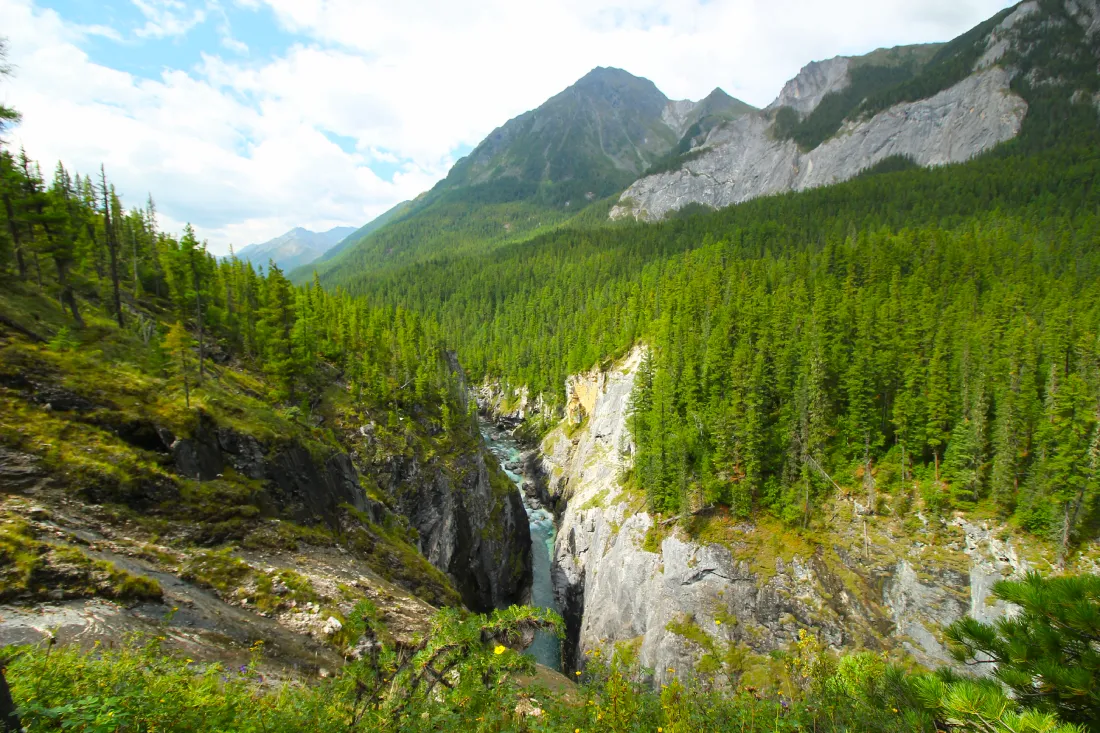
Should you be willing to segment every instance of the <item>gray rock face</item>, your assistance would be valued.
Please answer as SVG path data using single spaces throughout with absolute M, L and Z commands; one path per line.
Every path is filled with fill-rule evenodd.
M 975 66 L 976 69 L 984 69 L 996 63 L 1009 49 L 1013 40 L 1011 31 L 1019 21 L 1040 10 L 1038 0 L 1031 0 L 1021 4 L 992 31 L 987 42 L 987 49 Z
M 690 100 L 670 100 L 666 106 L 662 114 L 662 121 L 679 136 L 683 135 L 690 123 L 692 113 L 696 107 L 696 103 Z
M 187 478 L 205 481 L 212 480 L 222 472 L 224 463 L 217 437 L 217 429 L 212 420 L 202 414 L 192 436 L 175 439 L 169 446 L 178 473 Z
M 484 453 L 478 452 L 458 457 L 449 469 L 437 460 L 428 460 L 416 454 L 375 458 L 369 431 L 355 451 L 360 466 L 375 479 L 386 494 L 395 498 L 397 511 L 408 519 L 417 532 L 420 552 L 436 567 L 449 575 L 469 608 L 484 611 L 521 602 L 531 583 L 531 541 L 529 524 L 519 491 L 505 476 L 493 481 L 490 472 L 497 469 L 486 461 Z
M 850 83 L 849 70 L 850 58 L 838 56 L 828 60 L 811 62 L 802 68 L 797 76 L 786 83 L 779 95 L 766 109 L 773 110 L 784 106 L 794 108 L 802 117 L 810 114 L 818 105 L 826 94 L 846 88 Z
M 923 166 L 962 162 L 1018 134 L 1028 105 L 1008 88 L 1013 72 L 993 66 L 926 100 L 896 105 L 868 120 L 846 124 L 836 136 L 806 154 L 792 141 L 777 141 L 770 136 L 770 121 L 761 115 L 747 115 L 713 131 L 702 146 L 707 151 L 677 170 L 642 178 L 624 192 L 618 205 L 611 210 L 611 218 L 632 216 L 640 220 L 658 220 L 692 202 L 719 208 L 768 194 L 803 190 L 847 180 L 888 157 L 903 155 Z
M 757 530 L 751 526 L 732 527 L 733 545 L 689 541 L 672 526 L 659 527 L 660 545 L 645 542 L 656 522 L 619 485 L 620 472 L 631 464 L 633 450 L 626 424 L 629 398 L 643 353 L 640 347 L 606 372 L 595 371 L 569 379 L 566 425 L 584 424 L 571 435 L 562 426 L 550 433 L 541 445 L 541 472 L 558 504 L 564 503 L 553 560 L 554 593 L 568 625 L 564 659 L 566 670 L 582 666 L 586 652 L 624 642 L 635 645 L 641 665 L 653 669 L 656 684 L 689 674 L 708 650 L 669 627 L 692 626 L 704 633 L 715 650 L 741 643 L 760 655 L 789 645 L 802 629 L 811 629 L 831 647 L 902 648 L 927 666 L 949 663 L 939 630 L 968 613 L 986 622 L 1012 610 L 988 601 L 993 582 L 1027 571 L 1010 544 L 997 539 L 990 529 L 963 521 L 930 525 L 929 544 L 907 541 L 892 543 L 885 520 L 859 515 L 853 507 L 846 525 L 859 533 L 855 540 L 838 528 L 807 554 L 777 555 L 767 573 L 752 569 L 753 556 L 730 551 Z M 867 540 L 867 524 L 878 527 L 875 541 Z
M 548 417 L 551 411 L 541 393 L 532 399 L 528 388 L 524 386 L 514 389 L 507 389 L 497 382 L 486 382 L 474 392 L 479 412 L 496 420 L 503 420 L 517 423 L 537 415 Z
M 1090 38 L 1100 31 L 1100 0 L 1066 0 L 1065 7 L 1070 14 L 1081 26 Z
M 998 539 L 988 527 L 976 525 L 958 518 L 954 524 L 964 530 L 966 544 L 965 551 L 972 559 L 970 570 L 970 603 L 966 613 L 979 621 L 990 623 L 1004 616 L 1015 612 L 1013 607 L 1000 600 L 992 601 L 992 587 L 998 581 L 1008 577 L 1021 577 L 1032 569 L 1031 564 L 1019 556 L 1011 543 Z
M 897 563 L 893 574 L 884 586 L 884 601 L 894 625 L 894 634 L 901 647 L 926 666 L 941 664 L 949 659 L 948 652 L 934 632 L 936 627 L 944 627 L 966 614 L 967 604 L 959 590 L 967 585 L 967 579 L 956 572 L 948 571 L 941 573 L 934 583 L 924 582 L 909 560 L 901 559 Z

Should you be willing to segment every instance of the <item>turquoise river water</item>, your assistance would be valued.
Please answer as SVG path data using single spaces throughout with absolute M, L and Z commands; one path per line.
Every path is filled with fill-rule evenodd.
M 499 461 L 503 470 L 521 491 L 524 505 L 528 515 L 532 542 L 532 564 L 533 578 L 531 604 L 538 607 L 559 611 L 555 602 L 551 574 L 551 561 L 555 539 L 554 516 L 535 499 L 524 494 L 522 488 L 523 476 L 517 471 L 509 468 L 521 463 L 521 451 L 517 442 L 506 432 L 498 430 L 495 426 L 483 423 L 481 429 L 490 450 Z M 539 663 L 552 669 L 561 671 L 561 651 L 559 639 L 552 634 L 538 632 L 534 642 L 526 651 Z

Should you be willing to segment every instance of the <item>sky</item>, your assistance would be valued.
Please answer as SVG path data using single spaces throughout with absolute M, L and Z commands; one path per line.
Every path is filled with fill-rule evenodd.
M 716 87 L 757 106 L 766 106 L 807 62 L 899 44 L 950 40 L 1012 3 L 999 0 L 381 0 L 0 0 L 0 35 L 7 36 L 14 76 L 0 82 L 0 101 L 21 111 L 24 121 L 8 137 L 50 172 L 59 160 L 71 171 L 91 174 L 102 164 L 128 207 L 139 207 L 153 194 L 163 230 L 177 231 L 190 221 L 216 254 L 275 237 L 298 225 L 319 231 L 341 225 L 361 226 L 393 206 L 428 189 L 493 129 L 561 91 L 596 66 L 615 66 L 652 80 L 671 99 L 700 99 Z

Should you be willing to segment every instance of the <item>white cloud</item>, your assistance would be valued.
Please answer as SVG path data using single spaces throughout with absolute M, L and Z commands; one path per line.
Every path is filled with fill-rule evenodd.
M 146 18 L 146 25 L 136 31 L 136 35 L 143 38 L 161 38 L 182 35 L 205 20 L 206 14 L 202 8 L 192 9 L 180 0 L 130 0 Z
M 850 0 L 825 4 L 808 0 L 550 0 L 533 4 L 504 0 L 234 0 L 237 7 L 273 13 L 298 42 L 274 59 L 263 63 L 247 58 L 248 47 L 233 37 L 226 12 L 217 0 L 189 6 L 178 0 L 133 0 L 146 16 L 146 35 L 180 35 L 204 20 L 215 23 L 219 41 L 232 55 L 211 47 L 196 68 L 169 70 L 153 81 L 93 63 L 80 48 L 86 36 L 109 30 L 81 28 L 28 0 L 0 1 L 0 27 L 9 38 L 18 75 L 0 96 L 25 114 L 16 136 L 48 169 L 56 158 L 81 171 L 92 171 L 103 161 L 130 204 L 140 204 L 151 189 L 168 225 L 191 220 L 217 251 L 269 238 L 297 225 L 318 229 L 343 224 L 357 225 L 428 188 L 448 171 L 456 147 L 475 144 L 507 119 L 535 107 L 597 65 L 620 67 L 653 80 L 671 98 L 700 98 L 716 86 L 761 107 L 809 60 L 896 44 L 950 39 L 1009 4 L 1004 0 Z M 368 166 L 375 161 L 399 168 L 392 181 L 381 180 Z M 348 151 L 330 140 L 326 133 L 356 141 Z

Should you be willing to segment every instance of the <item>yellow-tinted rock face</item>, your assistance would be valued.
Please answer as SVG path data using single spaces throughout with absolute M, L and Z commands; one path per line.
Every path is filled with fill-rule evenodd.
M 573 424 L 579 424 L 588 416 L 592 415 L 599 395 L 604 391 L 606 376 L 604 372 L 595 369 L 587 373 L 570 377 L 566 385 L 567 400 L 566 407 L 566 415 L 569 422 Z

